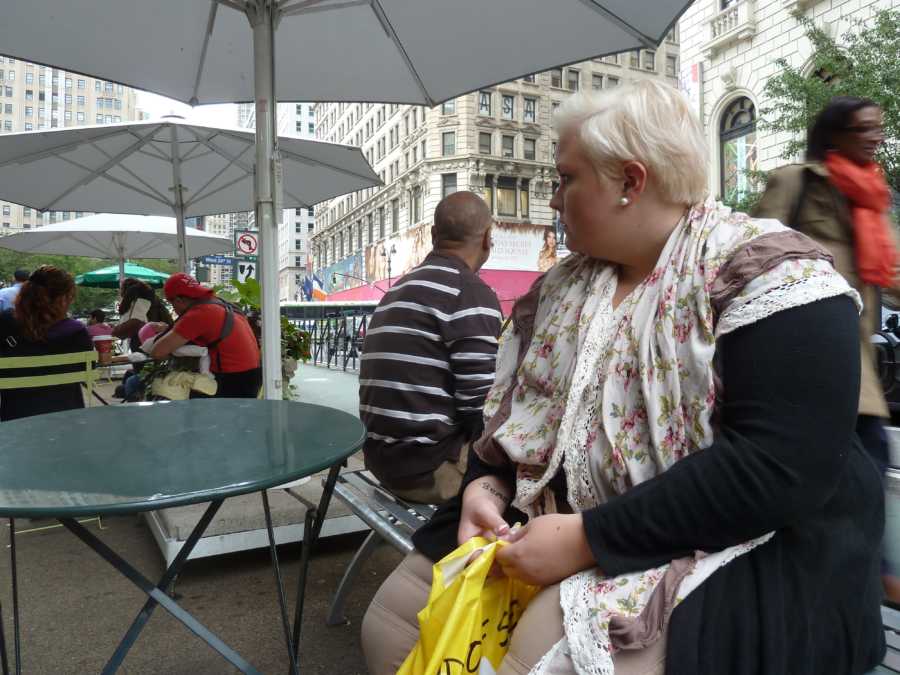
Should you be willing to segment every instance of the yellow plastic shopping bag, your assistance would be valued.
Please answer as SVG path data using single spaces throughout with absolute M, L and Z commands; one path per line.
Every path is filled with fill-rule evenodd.
M 418 614 L 420 633 L 418 642 L 396 675 L 460 675 L 470 673 L 493 675 L 508 649 L 512 632 L 527 605 L 540 588 L 503 576 L 487 576 L 497 550 L 508 543 L 504 541 L 491 542 L 476 536 L 433 565 L 433 578 L 428 604 Z M 477 548 L 483 552 L 467 567 L 466 562 Z

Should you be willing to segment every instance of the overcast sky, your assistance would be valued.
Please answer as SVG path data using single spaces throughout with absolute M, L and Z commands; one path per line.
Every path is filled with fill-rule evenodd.
M 193 108 L 178 101 L 147 92 L 137 91 L 137 107 L 148 113 L 152 119 L 173 113 L 184 117 L 189 120 L 203 125 L 233 128 L 237 127 L 237 105 L 233 104 L 207 105 Z

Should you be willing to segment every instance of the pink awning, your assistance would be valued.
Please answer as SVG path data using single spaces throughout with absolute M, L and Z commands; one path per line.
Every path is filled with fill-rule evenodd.
M 480 270 L 479 275 L 497 294 L 504 315 L 508 316 L 516 299 L 527 292 L 535 280 L 540 276 L 540 272 L 503 270 Z M 329 301 L 362 301 L 371 300 L 378 301 L 383 297 L 383 293 L 376 285 L 386 289 L 388 280 L 381 280 L 372 285 L 363 285 L 327 295 Z M 393 284 L 398 281 L 395 277 Z

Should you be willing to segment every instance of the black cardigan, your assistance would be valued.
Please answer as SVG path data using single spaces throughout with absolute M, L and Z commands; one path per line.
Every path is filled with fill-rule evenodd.
M 785 311 L 719 339 L 719 370 L 724 386 L 713 444 L 681 461 L 666 472 L 583 514 L 588 541 L 600 568 L 610 576 L 651 568 L 698 550 L 716 551 L 775 529 L 775 537 L 719 570 L 675 608 L 669 628 L 666 675 L 859 675 L 879 664 L 885 648 L 880 616 L 880 546 L 884 525 L 883 491 L 879 472 L 854 435 L 859 375 L 858 317 L 852 303 L 842 296 Z M 444 506 L 413 538 L 417 548 L 435 561 L 454 548 L 460 508 L 458 498 Z M 464 486 L 480 476 L 499 473 L 472 454 Z M 524 515 L 510 508 L 506 521 L 523 520 Z M 513 478 L 508 469 L 498 474 L 508 481 Z

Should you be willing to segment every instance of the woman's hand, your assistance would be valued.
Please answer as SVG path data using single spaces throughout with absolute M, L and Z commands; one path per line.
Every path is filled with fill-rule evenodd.
M 489 539 L 499 538 L 509 533 L 510 527 L 504 520 L 502 515 L 510 499 L 509 488 L 495 476 L 484 476 L 473 481 L 466 487 L 462 499 L 462 509 L 458 531 L 458 544 L 461 545 L 473 536 L 482 536 Z
M 584 531 L 581 514 L 549 514 L 532 519 L 524 527 L 511 531 L 507 539 L 510 544 L 498 550 L 495 558 L 506 575 L 540 587 L 545 587 L 559 582 L 573 574 L 596 565 Z

